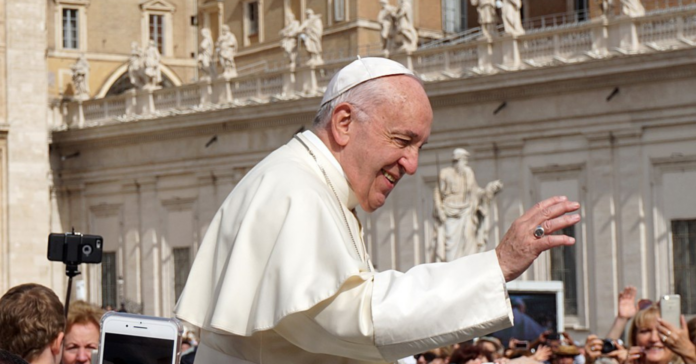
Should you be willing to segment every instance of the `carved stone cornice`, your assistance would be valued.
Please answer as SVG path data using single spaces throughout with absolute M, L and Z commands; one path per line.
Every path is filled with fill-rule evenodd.
M 611 58 L 603 60 L 554 66 L 459 79 L 425 83 L 426 90 L 431 99 L 432 107 L 452 106 L 473 103 L 491 102 L 526 97 L 549 95 L 602 88 L 613 88 L 617 86 L 658 81 L 664 81 L 696 77 L 696 69 L 694 65 L 696 57 L 696 49 L 691 48 L 667 53 L 662 52 Z

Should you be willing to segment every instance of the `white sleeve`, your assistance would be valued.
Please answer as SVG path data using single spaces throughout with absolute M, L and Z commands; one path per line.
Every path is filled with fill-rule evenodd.
M 276 332 L 295 345 L 307 351 L 337 355 L 368 361 L 392 361 L 434 348 L 463 341 L 511 326 L 512 314 L 503 276 L 494 251 L 473 255 L 448 263 L 436 263 L 419 265 L 404 273 L 393 271 L 355 276 L 345 282 L 337 294 L 306 311 L 289 315 L 274 328 Z

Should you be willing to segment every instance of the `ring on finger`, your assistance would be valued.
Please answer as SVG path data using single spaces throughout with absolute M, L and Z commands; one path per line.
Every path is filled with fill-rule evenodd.
M 537 239 L 541 238 L 545 235 L 545 231 L 543 227 L 540 225 L 538 225 L 535 229 L 533 233 L 533 234 Z
M 671 332 L 669 329 L 666 334 L 667 337 L 671 337 Z
M 667 339 L 667 335 L 662 335 L 661 340 L 662 338 L 662 340 L 664 343 Z

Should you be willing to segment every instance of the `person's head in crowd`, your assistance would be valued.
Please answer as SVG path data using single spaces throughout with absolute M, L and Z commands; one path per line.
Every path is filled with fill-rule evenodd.
M 519 297 L 513 297 L 511 300 L 511 308 L 516 309 L 520 312 L 525 313 L 526 311 L 526 305 L 523 299 Z
M 187 338 L 183 338 L 185 339 L 182 339 L 181 347 L 181 351 L 182 353 L 185 352 L 193 347 L 193 344 L 191 340 Z
M 660 333 L 658 329 L 658 323 L 657 319 L 660 317 L 659 304 L 655 304 L 645 309 L 640 311 L 635 315 L 629 331 L 629 345 L 642 347 L 644 349 L 645 361 L 646 364 L 666 364 L 671 362 L 674 356 L 673 352 L 667 347 L 664 344 L 660 337 Z
M 417 360 L 417 364 L 447 364 L 451 362 L 450 357 L 452 354 L 452 348 L 448 346 L 445 347 L 437 348 L 424 353 L 418 354 L 414 356 Z
M 552 364 L 573 364 L 576 356 L 580 355 L 580 350 L 574 345 L 561 345 L 553 350 Z
M 398 63 L 387 59 L 366 57 L 353 62 L 339 71 L 329 84 L 314 121 L 312 130 L 329 148 L 340 164 L 362 209 L 367 212 L 374 211 L 385 203 L 387 197 L 401 178 L 407 174 L 414 174 L 417 168 L 420 148 L 428 139 L 433 118 L 430 102 L 420 81 L 409 69 Z
M 16 286 L 7 291 L 0 299 L 0 349 L 5 349 L 21 357 L 28 362 L 34 364 L 56 364 L 60 362 L 65 325 L 63 306 L 56 294 L 48 288 L 38 284 L 30 283 Z
M 503 356 L 503 346 L 500 340 L 494 337 L 485 336 L 479 338 L 476 343 L 486 354 L 486 356 L 491 358 L 494 360 L 499 358 Z
M 70 304 L 63 351 L 62 364 L 87 364 L 91 362 L 92 350 L 98 349 L 100 337 L 100 321 L 104 311 L 100 308 L 84 301 L 76 301 Z
M 19 356 L 6 350 L 0 349 L 0 364 L 28 364 L 26 361 Z
M 481 364 L 487 362 L 492 362 L 493 358 L 488 355 L 481 346 L 477 345 L 472 345 L 470 346 L 462 346 L 453 353 L 450 358 L 450 363 L 459 364 Z

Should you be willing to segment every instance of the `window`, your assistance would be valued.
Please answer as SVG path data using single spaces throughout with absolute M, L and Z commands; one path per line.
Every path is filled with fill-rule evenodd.
M 576 20 L 580 22 L 580 21 L 584 21 L 588 19 L 588 0 L 575 0 L 575 6 Z
M 248 36 L 257 35 L 259 31 L 259 15 L 258 10 L 259 12 L 258 2 L 251 2 L 247 4 L 247 31 Z
M 463 31 L 467 29 L 468 23 L 468 16 L 467 12 L 468 4 L 468 0 L 460 0 L 460 9 L 459 16 L 460 20 L 459 25 L 459 31 Z
M 175 300 L 178 300 L 182 292 L 187 280 L 190 269 L 190 248 L 186 247 L 180 248 L 174 248 L 173 250 L 175 277 L 174 281 L 175 289 Z
M 345 19 L 345 1 L 343 0 L 334 0 L 334 20 L 337 22 L 346 20 Z
M 671 224 L 672 228 L 674 287 L 674 293 L 681 295 L 681 308 L 683 314 L 692 314 L 696 313 L 696 220 L 673 220 Z
M 78 9 L 64 8 L 62 10 L 63 41 L 62 43 L 64 49 L 79 49 L 79 37 L 78 26 L 79 22 L 78 17 Z
M 550 250 L 551 258 L 551 276 L 553 280 L 562 281 L 564 286 L 564 307 L 565 315 L 578 315 L 577 279 L 576 260 L 576 245 L 570 246 L 562 246 Z M 575 237 L 575 226 L 570 226 L 554 234 L 562 234 Z
M 150 40 L 154 40 L 158 50 L 160 54 L 164 54 L 164 44 L 165 46 L 164 37 L 164 16 L 160 15 L 150 14 L 149 19 L 149 24 Z
M 116 252 L 103 252 L 102 259 L 102 306 L 110 305 L 113 307 L 117 307 L 117 271 Z

